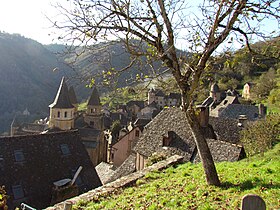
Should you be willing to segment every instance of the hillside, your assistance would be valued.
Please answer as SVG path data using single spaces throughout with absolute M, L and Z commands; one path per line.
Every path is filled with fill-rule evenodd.
M 63 70 L 67 69 L 57 60 L 56 56 L 39 43 L 33 40 L 25 38 L 19 35 L 13 35 L 4 33 L 0 33 L 0 111 L 0 133 L 6 130 L 12 121 L 13 118 L 17 113 L 22 112 L 27 108 L 32 115 L 40 116 L 44 117 L 48 111 L 48 105 L 53 99 L 60 80 L 64 72 L 62 71 L 53 72 L 54 67 Z
M 279 173 L 280 169 L 279 160 L 280 162 L 280 143 L 273 148 L 273 150 L 269 151 L 262 156 L 260 155 L 237 162 L 225 162 L 217 164 L 217 169 L 222 183 L 222 187 L 207 186 L 201 164 L 194 164 L 188 163 L 175 166 L 162 171 L 158 171 L 147 174 L 144 178 L 136 182 L 136 186 L 120 189 L 112 195 L 108 195 L 104 197 L 94 198 L 94 201 L 89 203 L 80 202 L 74 209 L 197 209 L 201 210 L 220 209 L 239 209 L 242 197 L 246 194 L 252 193 L 261 196 L 265 201 L 268 209 L 279 209 L 280 179 Z

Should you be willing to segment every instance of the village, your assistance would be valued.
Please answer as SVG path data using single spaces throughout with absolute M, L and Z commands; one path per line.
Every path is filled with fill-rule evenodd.
M 86 111 L 78 111 L 78 103 L 74 88 L 68 86 L 65 78 L 63 77 L 59 86 L 53 102 L 49 105 L 50 111 L 49 117 L 34 123 L 17 123 L 15 118 L 11 125 L 10 136 L 0 138 L 0 165 L 1 181 L 10 197 L 7 204 L 12 208 L 25 204 L 38 209 L 42 209 L 106 184 L 111 182 L 131 173 L 145 169 L 148 165 L 175 155 L 182 156 L 184 162 L 198 163 L 200 160 L 192 132 L 188 124 L 184 112 L 180 109 L 181 97 L 180 93 L 170 93 L 166 95 L 163 90 L 154 88 L 147 90 L 147 101 L 130 101 L 126 104 L 119 106 L 118 111 L 112 112 L 105 106 L 101 105 L 99 93 L 95 86 L 87 103 Z M 247 123 L 264 118 L 266 114 L 266 108 L 262 103 L 258 106 L 239 103 L 239 93 L 232 91 L 220 91 L 219 86 L 214 82 L 210 88 L 208 97 L 200 104 L 196 106 L 200 124 L 215 162 L 228 161 L 237 161 L 246 157 L 246 153 L 240 142 L 240 131 L 245 128 Z M 250 85 L 245 83 L 243 91 L 242 98 L 248 99 L 250 95 Z M 120 127 L 115 134 L 110 129 L 111 125 L 118 120 Z

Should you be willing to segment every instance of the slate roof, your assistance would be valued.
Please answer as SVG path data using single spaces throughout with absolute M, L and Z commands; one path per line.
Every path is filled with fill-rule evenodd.
M 74 108 L 74 107 L 71 102 L 69 96 L 68 89 L 67 85 L 65 81 L 65 78 L 63 77 L 60 84 L 58 91 L 53 103 L 48 106 L 51 108 Z
M 138 153 L 147 158 L 147 157 L 151 156 L 154 152 L 163 153 L 169 156 L 177 154 L 183 156 L 185 161 L 189 161 L 196 157 L 196 147 L 192 133 L 190 127 L 187 122 L 185 115 L 179 108 L 167 108 L 158 114 L 151 122 L 146 125 L 144 130 L 137 143 L 133 150 Z M 210 125 L 206 130 L 204 134 L 205 138 L 209 139 L 213 139 L 218 138 L 215 143 L 212 150 L 215 150 L 214 146 L 221 152 L 217 154 L 217 160 L 223 160 L 223 156 L 225 156 L 233 150 L 228 146 L 233 144 L 224 141 L 224 139 L 231 142 L 237 142 L 239 139 L 239 135 L 237 125 L 237 121 L 229 119 L 222 119 L 210 118 Z M 167 146 L 163 146 L 163 136 L 168 136 L 168 131 L 173 131 L 177 137 L 171 141 L 171 143 Z M 236 158 L 237 152 L 231 155 Z M 216 135 L 213 135 L 213 128 L 214 131 Z M 224 153 L 220 150 L 223 149 Z M 221 143 L 223 145 L 218 145 Z
M 94 87 L 92 93 L 88 102 L 88 105 L 93 106 L 99 106 L 100 104 L 100 99 L 98 91 L 96 87 Z
M 168 155 L 173 154 L 178 154 L 183 156 L 187 159 L 191 159 L 190 158 L 195 148 L 194 140 L 191 131 L 184 113 L 178 108 L 166 108 L 157 115 L 151 122 L 146 125 L 143 133 L 139 139 L 135 147 L 134 146 L 134 151 L 146 157 L 150 156 L 155 152 L 159 152 L 168 153 Z M 163 141 L 163 136 L 168 136 L 168 131 L 173 131 L 176 135 L 176 140 L 172 141 L 170 147 L 166 148 L 163 148 L 162 139 Z
M 158 89 L 156 89 L 155 92 L 155 96 L 164 97 L 165 97 L 165 95 L 162 90 Z
M 124 126 L 126 126 L 128 123 L 128 119 L 125 114 L 116 112 L 110 114 L 111 119 L 111 123 L 112 122 L 119 120 L 121 125 Z
M 257 106 L 240 104 L 230 104 L 220 112 L 219 117 L 235 119 L 238 119 L 240 115 L 246 115 L 247 119 L 251 121 L 256 120 L 258 119 L 259 115 L 259 111 Z
M 228 142 L 212 139 L 207 139 L 208 146 L 215 162 L 229 161 L 231 162 L 240 160 L 246 157 L 245 151 L 243 147 L 239 145 L 233 144 Z M 199 155 L 197 155 L 194 160 L 194 162 L 198 162 L 201 160 L 200 159 Z
M 82 166 L 83 168 L 79 176 L 79 193 L 82 193 L 94 188 L 101 186 L 101 182 L 80 139 L 79 135 L 77 131 L 63 131 L 65 132 L 51 133 L 38 135 L 34 135 L 0 138 L 0 154 L 1 158 L 0 165 L 0 186 L 5 185 L 8 195 L 10 195 L 8 202 L 9 209 L 13 209 L 22 202 L 26 203 L 31 206 L 37 209 L 42 209 L 50 205 L 52 194 L 53 182 L 67 178 L 72 179 L 75 172 L 79 166 Z M 24 197 L 15 198 L 15 188 L 20 188 L 17 193 L 22 192 Z
M 238 126 L 238 121 L 237 119 L 221 118 L 213 117 L 209 117 L 209 124 L 212 125 L 212 126 L 217 137 L 217 139 L 233 143 L 238 143 L 240 140 L 240 131 L 243 129 Z
M 134 100 L 127 102 L 126 106 L 127 105 L 129 107 L 133 106 L 134 105 L 135 105 L 142 109 L 143 107 L 144 109 L 144 101 L 135 101 Z
M 74 89 L 72 85 L 69 89 L 68 93 L 69 91 L 69 95 L 70 101 L 72 104 L 78 104 L 76 94 Z
M 181 98 L 181 94 L 179 93 L 170 93 L 168 97 L 168 98 L 173 99 L 175 99 L 180 100 Z
M 102 162 L 95 167 L 95 168 L 99 177 L 100 177 L 102 184 L 104 184 L 108 183 L 109 180 L 112 176 L 114 172 L 114 171 L 116 168 L 111 164 L 103 162 Z
M 122 165 L 117 168 L 111 175 L 109 179 L 108 179 L 106 183 L 108 183 L 120 178 L 127 175 L 132 173 L 136 171 L 136 165 L 135 167 L 136 160 L 136 156 L 135 154 L 131 154 L 122 164 Z

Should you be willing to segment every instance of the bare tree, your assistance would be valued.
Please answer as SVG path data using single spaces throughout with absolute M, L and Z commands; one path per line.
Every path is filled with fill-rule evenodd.
M 174 76 L 182 95 L 182 105 L 193 133 L 206 175 L 207 183 L 213 185 L 220 185 L 220 183 L 213 160 L 200 126 L 192 103 L 194 92 L 198 87 L 202 74 L 205 70 L 211 57 L 218 47 L 224 47 L 231 42 L 235 45 L 239 43 L 246 45 L 250 51 L 250 39 L 259 36 L 272 36 L 262 32 L 262 25 L 267 19 L 275 21 L 277 31 L 279 20 L 279 1 L 273 0 L 209 0 L 193 1 L 171 0 L 71 0 L 66 4 L 60 4 L 56 6 L 65 19 L 64 22 L 59 21 L 53 22 L 55 27 L 60 29 L 64 32 L 60 38 L 75 45 L 80 45 L 88 47 L 100 42 L 114 40 L 122 41 L 131 56 L 131 63 L 122 69 L 114 70 L 117 73 L 128 70 L 131 65 L 138 61 L 139 56 L 145 56 L 147 62 L 156 60 L 160 60 L 165 68 L 164 71 L 168 70 Z M 192 53 L 192 58 L 187 60 L 184 56 L 178 54 L 176 48 L 180 43 Z M 157 76 L 163 71 L 153 71 Z

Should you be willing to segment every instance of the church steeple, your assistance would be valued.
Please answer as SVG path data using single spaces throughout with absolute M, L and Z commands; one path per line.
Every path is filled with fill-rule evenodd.
M 63 130 L 69 130 L 73 128 L 74 126 L 74 114 L 75 108 L 71 102 L 70 99 L 67 85 L 65 81 L 65 80 L 64 76 L 61 81 L 60 85 L 55 98 L 52 104 L 49 105 L 50 109 L 50 116 L 49 127 L 51 128 L 55 127 L 59 128 Z
M 72 85 L 71 88 L 70 86 L 68 93 L 69 91 L 69 96 L 71 104 L 75 107 L 75 116 L 77 116 L 78 107 L 78 103 L 75 91 Z
M 94 87 L 91 95 L 88 102 L 87 107 L 85 119 L 85 122 L 91 127 L 101 130 L 103 129 L 101 106 L 100 99 L 98 91 L 96 87 Z
M 100 99 L 99 94 L 96 87 L 95 86 L 92 92 L 91 96 L 88 102 L 88 106 L 100 106 Z

